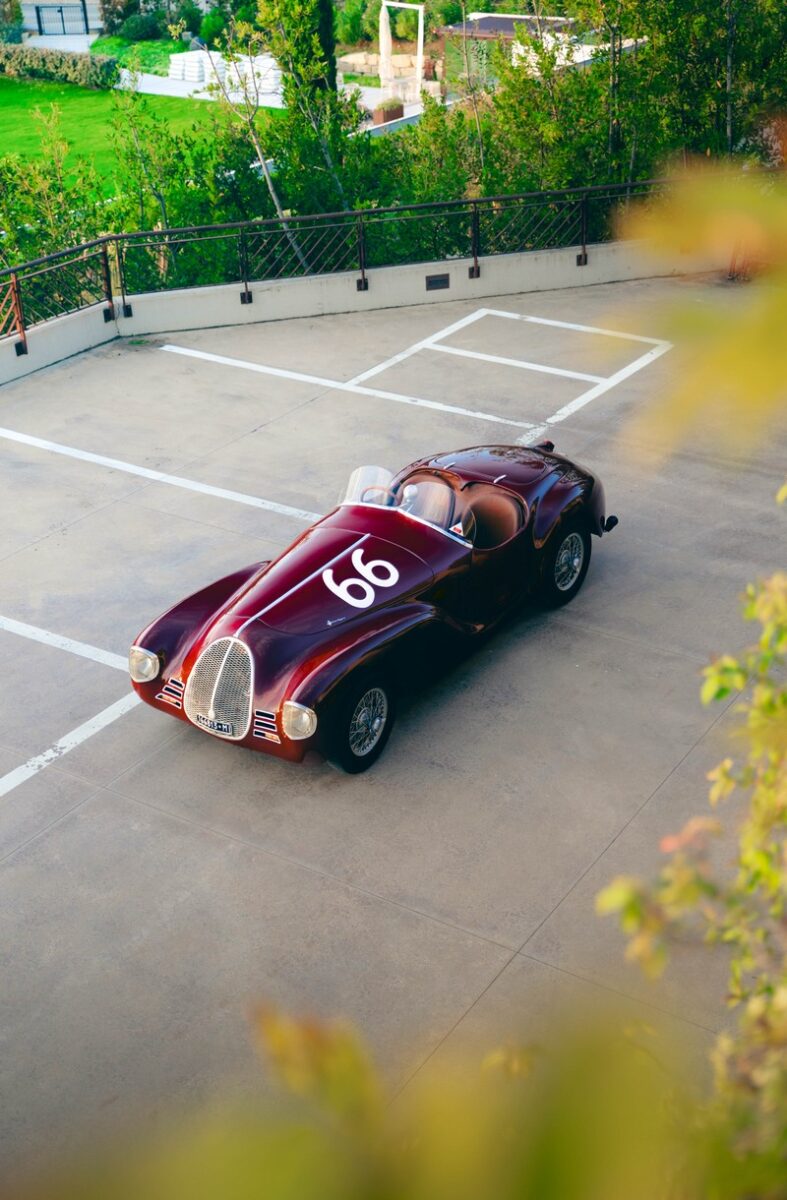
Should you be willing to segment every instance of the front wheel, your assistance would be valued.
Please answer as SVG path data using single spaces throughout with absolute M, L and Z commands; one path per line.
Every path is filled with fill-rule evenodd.
M 389 682 L 381 676 L 366 676 L 349 686 L 338 704 L 328 751 L 329 757 L 347 772 L 353 774 L 364 772 L 378 759 L 388 741 L 395 718 L 395 696 Z
M 551 608 L 567 604 L 579 591 L 583 583 L 589 566 L 591 554 L 591 538 L 585 526 L 573 524 L 555 531 L 545 559 L 542 583 L 542 598 Z

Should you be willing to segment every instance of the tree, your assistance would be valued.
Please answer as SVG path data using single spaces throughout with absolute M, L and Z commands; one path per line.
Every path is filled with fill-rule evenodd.
M 47 111 L 33 110 L 33 120 L 40 130 L 41 155 L 28 161 L 16 156 L 0 156 L 0 262 L 7 266 L 95 238 L 104 231 L 108 220 L 101 183 L 92 165 L 70 154 L 68 144 L 62 136 L 59 109 L 53 104 Z
M 492 131 L 487 159 L 487 186 L 497 191 L 517 191 L 586 185 L 607 178 L 606 117 L 604 109 L 605 76 L 596 66 L 582 72 L 561 69 L 558 46 L 519 31 L 516 41 L 522 52 L 522 58 L 512 57 L 508 47 L 498 47 L 495 56 L 495 67 L 499 85 L 492 97 Z
M 341 167 L 347 134 L 357 129 L 360 119 L 354 99 L 336 94 L 332 34 L 328 50 L 321 38 L 325 17 L 323 0 L 258 0 L 258 23 L 268 48 L 282 70 L 284 100 L 287 112 L 285 126 L 278 131 L 278 146 L 289 146 L 299 160 L 299 169 L 308 164 L 321 175 L 327 175 L 335 201 L 325 206 L 327 211 L 338 206 L 345 209 L 350 207 Z
M 335 26 L 336 15 L 333 0 L 318 0 L 318 15 L 317 30 L 323 59 L 327 65 L 327 70 L 321 86 L 334 90 L 336 89 Z
M 0 43 L 4 42 L 20 44 L 22 40 L 23 18 L 20 0 L 0 0 Z
M 223 221 L 272 216 L 274 211 L 260 175 L 250 160 L 248 145 L 238 128 L 217 105 L 209 134 L 196 126 L 189 132 L 173 133 L 167 121 L 153 112 L 144 96 L 130 91 L 117 93 L 113 134 L 119 169 L 113 212 L 120 227 L 142 229 L 176 227 L 214 223 L 218 216 Z
M 258 23 L 266 44 L 281 68 L 286 119 L 274 131 L 277 148 L 282 152 L 277 158 L 278 165 L 288 180 L 290 196 L 299 196 L 298 207 L 301 211 L 349 209 L 348 191 L 341 167 L 348 148 L 347 135 L 359 129 L 360 115 L 352 97 L 337 94 L 335 87 L 336 67 L 331 39 L 329 53 L 320 37 L 324 18 L 323 0 L 259 0 Z
M 474 47 L 475 53 L 470 51 L 467 22 L 467 4 L 462 0 L 461 11 L 462 30 L 461 41 L 464 67 L 463 86 L 464 95 L 469 101 L 472 111 L 476 130 L 477 176 L 479 180 L 483 177 L 485 168 L 484 153 L 484 141 L 481 124 L 480 108 L 481 100 L 489 85 L 478 69 L 478 54 L 486 52 Z

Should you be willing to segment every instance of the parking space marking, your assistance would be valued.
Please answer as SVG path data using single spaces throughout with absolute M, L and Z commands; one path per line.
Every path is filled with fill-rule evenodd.
M 664 345 L 668 348 L 671 344 L 659 339 L 636 334 L 559 320 L 545 318 L 503 310 L 489 309 L 479 310 L 485 315 L 489 315 L 575 331 L 612 337 L 641 342 L 658 346 Z
M 480 411 L 472 410 L 418 397 L 366 387 L 352 381 L 348 382 L 327 379 L 247 361 L 171 344 L 160 347 L 165 351 L 257 373 L 295 380 L 301 382 L 310 382 L 326 389 L 373 397 L 474 419 L 529 430 L 535 428 L 532 422 L 519 421 Z M 417 347 L 403 353 L 403 358 L 425 347 L 420 342 Z
M 490 362 L 501 365 L 514 367 L 572 379 L 599 383 L 605 381 L 604 377 L 517 359 L 494 355 L 441 344 L 437 342 L 430 344 L 424 348 L 429 350 Z
M 550 417 L 540 426 L 534 429 L 524 438 L 519 438 L 520 443 L 540 436 L 551 427 L 561 422 L 601 395 L 610 390 L 626 379 L 654 361 L 672 348 L 670 342 L 661 342 L 611 376 L 568 403 Z
M 41 628 L 0 615 L 0 630 L 14 634 L 50 646 L 67 651 L 73 654 L 122 671 L 128 672 L 128 660 L 124 657 L 67 637 L 55 634 Z
M 430 347 L 438 340 L 448 337 L 480 319 L 486 314 L 488 310 L 481 308 L 467 315 L 443 329 L 439 330 L 409 347 L 361 373 L 348 382 L 352 385 L 362 383 L 378 374 L 383 372 L 414 355 L 423 349 Z
M 34 757 L 0 778 L 0 797 L 4 796 L 29 779 L 64 756 L 88 739 L 128 712 L 141 702 L 136 694 L 132 693 L 126 695 L 65 735 L 44 752 Z
M 309 523 L 319 519 L 320 514 L 177 476 L 94 453 L 85 451 L 5 428 L 0 427 L 0 438 L 130 474 L 152 481 L 165 484 L 258 508 Z
M 655 338 L 623 331 L 484 307 L 476 310 L 344 382 L 170 344 L 162 347 L 165 351 L 267 375 L 309 383 L 331 390 L 360 394 L 523 429 L 525 433 L 518 438 L 519 443 L 526 443 L 541 435 L 553 424 L 557 424 L 653 361 L 671 348 L 671 343 Z M 517 421 L 481 411 L 470 410 L 436 401 L 364 386 L 364 382 L 425 350 L 429 350 L 591 383 L 595 385 L 542 422 Z M 443 340 L 488 316 L 647 344 L 653 348 L 614 374 L 608 377 L 446 345 Z

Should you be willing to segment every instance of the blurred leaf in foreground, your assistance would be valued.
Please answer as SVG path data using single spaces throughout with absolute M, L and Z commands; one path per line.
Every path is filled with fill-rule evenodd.
M 722 449 L 751 449 L 787 412 L 787 181 L 785 174 L 701 166 L 678 176 L 660 202 L 635 209 L 623 223 L 626 236 L 642 239 L 648 251 L 672 263 L 687 254 L 748 279 L 744 285 L 726 289 L 720 281 L 717 294 L 708 301 L 672 304 L 665 315 L 664 336 L 676 345 L 670 356 L 672 384 L 669 391 L 635 417 L 626 432 L 629 440 L 663 456 L 689 434 L 697 434 Z
M 295 1095 L 310 1098 L 349 1127 L 371 1131 L 378 1126 L 381 1114 L 382 1096 L 379 1081 L 364 1047 L 351 1028 L 338 1021 L 327 1023 L 311 1019 L 301 1020 L 271 1007 L 262 1007 L 257 1012 L 256 1028 L 260 1044 L 275 1075 Z

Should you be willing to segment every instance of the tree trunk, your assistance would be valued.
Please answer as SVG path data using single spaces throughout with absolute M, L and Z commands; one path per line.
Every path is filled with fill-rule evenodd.
M 471 76 L 467 34 L 467 11 L 466 2 L 461 4 L 462 24 L 462 37 L 466 84 L 472 105 L 477 136 L 479 155 L 479 175 L 482 176 L 485 168 L 485 162 L 482 131 L 474 83 Z
M 311 268 L 307 259 L 301 248 L 295 235 L 288 223 L 283 209 L 265 156 L 252 121 L 249 125 L 249 134 L 264 176 L 269 193 L 289 243 L 305 272 L 309 273 Z
M 318 0 L 318 38 L 326 61 L 327 69 L 324 86 L 331 91 L 336 91 L 336 68 L 334 22 L 334 5 L 333 0 Z
M 240 120 L 245 127 L 261 168 L 271 200 L 292 249 L 305 272 L 310 273 L 310 265 L 287 221 L 264 151 L 259 139 L 255 125 L 255 119 L 260 106 L 255 82 L 253 95 L 249 94 L 249 84 L 245 85 L 243 89 L 244 111 L 242 112 L 233 103 L 226 83 L 216 70 L 212 52 L 208 49 L 207 53 L 214 68 L 218 88 L 229 112 L 235 120 Z M 253 57 L 250 46 L 248 56 L 249 62 Z

